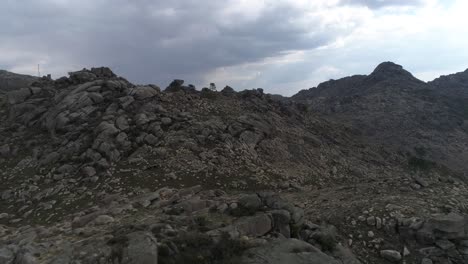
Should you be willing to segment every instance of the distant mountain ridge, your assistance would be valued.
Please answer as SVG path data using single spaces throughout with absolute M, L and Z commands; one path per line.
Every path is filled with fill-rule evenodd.
M 365 136 L 366 140 L 374 144 L 383 145 L 387 148 L 417 156 L 416 149 L 424 148 L 424 158 L 463 171 L 468 171 L 468 167 L 465 162 L 468 158 L 468 136 L 468 71 L 440 77 L 431 82 L 426 83 L 419 80 L 401 66 L 391 62 L 381 63 L 370 75 L 358 75 L 330 81 L 321 84 L 317 87 L 301 91 L 290 98 L 294 101 L 304 103 L 311 110 L 324 114 L 331 119 L 348 125 L 360 131 Z
M 27 87 L 31 84 L 39 79 L 40 78 L 28 75 L 26 75 L 9 72 L 5 70 L 0 70 L 0 92 L 5 92 L 13 90 L 22 88 Z

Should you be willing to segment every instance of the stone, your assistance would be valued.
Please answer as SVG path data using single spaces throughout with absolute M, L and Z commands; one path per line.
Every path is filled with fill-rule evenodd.
M 8 102 L 11 106 L 12 105 L 24 102 L 26 99 L 32 95 L 31 90 L 28 88 L 20 88 L 22 89 L 15 90 L 7 93 L 7 96 Z
M 290 225 L 289 225 L 291 218 L 290 213 L 286 210 L 275 210 L 270 212 L 268 212 L 272 215 L 273 219 L 273 223 L 274 229 L 278 231 L 280 233 L 287 238 L 291 238 Z
M 39 263 L 32 253 L 27 250 L 25 250 L 23 249 L 18 252 L 15 258 L 15 264 L 37 264 Z
M 237 221 L 232 225 L 220 230 L 227 232 L 232 235 L 230 236 L 237 237 L 245 236 L 250 237 L 259 237 L 264 235 L 271 231 L 273 227 L 273 222 L 271 216 L 266 214 L 260 214 L 255 216 L 243 217 Z
M 197 211 L 199 211 L 208 208 L 208 207 L 210 203 L 206 200 L 202 200 L 198 197 L 194 197 L 190 199 L 182 202 L 176 205 L 171 208 L 170 212 L 174 214 L 180 214 L 184 213 L 187 214 L 191 214 Z
M 138 86 L 134 88 L 132 92 L 135 99 L 138 100 L 143 100 L 154 97 L 158 95 L 159 91 L 150 86 Z
M 465 232 L 465 218 L 459 214 L 453 213 L 444 215 L 442 214 L 437 215 L 430 219 L 426 221 L 421 231 L 432 232 L 436 238 L 457 239 L 461 239 L 465 237 L 466 233 Z
M 259 210 L 262 205 L 262 202 L 260 198 L 256 194 L 253 194 L 249 195 L 245 195 L 240 198 L 238 202 L 238 208 L 239 214 L 244 215 L 249 215 L 253 214 Z
M 120 116 L 116 119 L 115 124 L 115 125 L 119 130 L 124 131 L 128 130 L 130 127 L 126 116 Z
M 3 219 L 9 218 L 9 214 L 7 213 L 0 213 L 0 220 Z
M 150 121 L 146 114 L 142 113 L 141 114 L 137 114 L 134 119 L 137 126 L 141 126 L 146 124 Z
M 94 221 L 95 224 L 98 225 L 105 225 L 111 223 L 115 221 L 114 218 L 108 215 L 99 215 Z
M 403 256 L 405 257 L 411 254 L 411 253 L 407 247 L 405 246 L 403 250 Z
M 147 134 L 144 139 L 145 142 L 150 145 L 156 145 L 158 142 L 158 138 L 152 134 Z
M 373 216 L 371 216 L 366 219 L 367 225 L 371 226 L 375 226 L 376 224 L 376 218 Z
M 455 244 L 449 241 L 449 240 L 444 239 L 442 240 L 438 240 L 435 242 L 436 246 L 443 250 L 448 250 L 454 248 L 455 248 Z
M 60 161 L 61 155 L 57 152 L 51 152 L 41 160 L 41 164 L 44 165 L 50 165 L 52 163 L 56 163 L 59 159 Z
M 381 257 L 391 262 L 399 262 L 402 258 L 400 252 L 393 250 L 381 250 L 380 253 Z
M 424 179 L 419 176 L 415 176 L 414 179 L 416 182 L 418 184 L 423 187 L 428 187 L 429 185 L 429 183 Z
M 425 256 L 431 257 L 434 256 L 442 256 L 446 253 L 441 249 L 436 247 L 425 247 L 427 248 L 423 248 L 419 249 L 419 253 Z
M 296 264 L 340 264 L 341 262 L 329 256 L 310 244 L 296 239 L 284 239 L 282 240 L 278 240 L 268 243 L 263 246 L 254 248 L 246 251 L 243 255 L 239 263 L 250 264 L 283 264 L 287 263 Z
M 122 251 L 121 257 L 122 255 L 121 264 L 132 264 L 136 263 L 143 264 L 158 264 L 158 257 L 157 240 L 150 232 L 140 231 L 137 232 L 131 233 L 126 236 L 127 240 L 127 245 Z
M 90 92 L 88 95 L 88 96 L 93 102 L 97 104 L 97 103 L 101 103 L 104 99 L 102 95 L 99 93 L 94 92 Z
M 168 117 L 165 117 L 161 118 L 161 121 L 163 125 L 170 125 L 172 123 L 172 119 Z
M 82 172 L 85 176 L 90 177 L 92 177 L 96 175 L 96 171 L 93 167 L 89 166 L 87 166 L 82 168 Z
M 0 146 L 0 157 L 9 157 L 11 150 L 9 145 L 7 144 Z
M 427 258 L 423 258 L 421 261 L 421 264 L 433 264 L 433 261 L 431 259 Z
M 377 229 L 381 229 L 382 227 L 382 219 L 379 217 L 377 217 L 375 218 L 376 222 L 376 227 Z
M 8 264 L 13 263 L 13 262 L 15 258 L 14 252 L 11 251 L 11 250 L 4 246 L 0 247 L 0 263 L 4 264 Z

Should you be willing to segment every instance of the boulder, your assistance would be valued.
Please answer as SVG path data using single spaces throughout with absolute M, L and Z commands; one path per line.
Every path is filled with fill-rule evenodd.
M 10 146 L 7 144 L 0 146 L 0 157 L 8 157 L 11 151 Z
M 340 262 L 332 257 L 327 255 L 315 247 L 305 242 L 295 239 L 286 239 L 284 240 L 277 240 L 259 247 L 248 250 L 242 256 L 240 263 L 251 264 L 282 264 L 286 263 L 291 264 L 339 264 Z
M 28 88 L 20 88 L 22 89 L 12 91 L 7 93 L 7 95 L 8 103 L 11 105 L 18 104 L 23 102 L 29 97 L 32 95 L 31 90 Z
M 463 239 L 466 235 L 465 226 L 467 226 L 465 218 L 461 215 L 454 213 L 444 215 L 443 214 L 437 215 L 431 218 L 424 223 L 423 228 L 418 231 L 419 235 L 424 233 L 427 234 L 432 234 L 435 238 L 456 239 Z
M 11 250 L 4 246 L 1 246 L 0 249 L 0 263 L 3 264 L 8 264 L 13 263 L 13 262 L 15 258 L 14 252 L 11 251 Z
M 291 217 L 290 213 L 286 210 L 275 210 L 268 213 L 272 214 L 274 226 L 275 231 L 277 231 L 287 238 L 291 238 L 290 225 Z
M 262 202 L 260 198 L 256 194 L 253 194 L 249 195 L 245 195 L 240 198 L 238 202 L 238 206 L 237 210 L 239 215 L 250 215 L 254 214 L 261 208 L 262 204 Z
M 143 100 L 157 96 L 159 92 L 158 90 L 150 86 L 138 86 L 134 88 L 132 92 L 133 95 L 136 100 Z
M 95 224 L 98 225 L 105 225 L 111 223 L 115 221 L 114 218 L 108 215 L 99 215 L 94 221 Z
M 132 264 L 136 263 L 143 264 L 157 264 L 158 262 L 157 240 L 151 233 L 142 231 L 131 233 L 126 236 L 127 240 L 127 246 L 123 249 L 122 254 L 122 264 Z
M 400 253 L 400 252 L 393 250 L 381 250 L 380 253 L 381 257 L 391 262 L 398 262 L 400 261 L 402 257 Z
M 258 237 L 262 236 L 271 231 L 273 225 L 271 216 L 266 214 L 260 214 L 258 215 L 239 219 L 233 226 L 234 230 L 238 232 L 239 236 L 245 236 Z
M 130 127 L 126 116 L 120 116 L 116 119 L 115 124 L 115 126 L 120 130 L 125 131 L 129 129 L 129 127 Z

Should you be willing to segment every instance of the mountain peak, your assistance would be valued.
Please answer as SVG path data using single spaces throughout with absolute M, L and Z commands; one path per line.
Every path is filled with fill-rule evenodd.
M 380 64 L 374 69 L 374 71 L 367 77 L 368 81 L 374 82 L 378 82 L 390 79 L 411 80 L 416 80 L 416 79 L 411 73 L 407 71 L 400 65 L 396 64 L 392 62 L 384 62 Z

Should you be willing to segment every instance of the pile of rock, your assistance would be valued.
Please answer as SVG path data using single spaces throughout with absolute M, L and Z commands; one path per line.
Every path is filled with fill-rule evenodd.
M 36 227 L 26 226 L 18 229 L 5 227 L 0 228 L 3 238 L 0 242 L 0 263 L 73 263 L 79 261 L 86 263 L 186 263 L 206 263 L 225 263 L 231 258 L 236 258 L 243 263 L 284 263 L 289 260 L 293 263 L 359 263 L 349 250 L 342 246 L 336 233 L 329 233 L 330 227 L 316 225 L 305 219 L 302 209 L 292 205 L 277 195 L 270 193 L 265 193 L 237 196 L 228 195 L 220 190 L 202 191 L 199 185 L 191 188 L 179 190 L 166 188 L 132 197 L 108 196 L 104 198 L 101 205 L 90 208 L 71 217 L 74 220 L 61 222 L 49 227 Z

